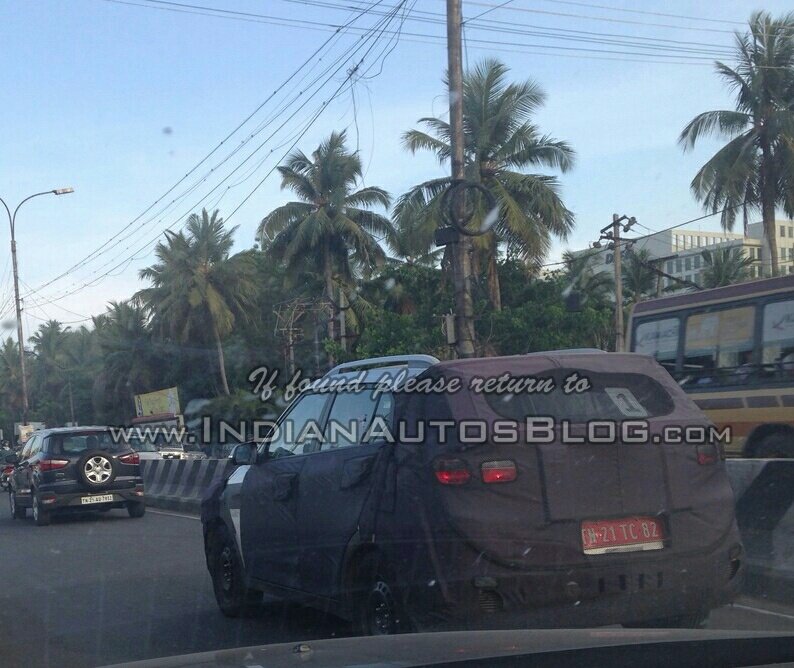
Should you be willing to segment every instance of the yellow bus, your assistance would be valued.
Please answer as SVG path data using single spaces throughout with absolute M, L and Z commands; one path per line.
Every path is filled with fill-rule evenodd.
M 719 288 L 673 295 L 637 303 L 633 309 L 629 325 L 629 350 L 654 356 L 670 373 L 719 427 L 729 427 L 731 436 L 725 452 L 729 456 L 762 457 L 794 457 L 794 274 L 775 278 L 756 280 Z

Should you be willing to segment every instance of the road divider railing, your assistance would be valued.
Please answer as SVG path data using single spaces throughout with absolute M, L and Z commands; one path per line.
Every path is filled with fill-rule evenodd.
M 154 507 L 199 514 L 202 496 L 214 483 L 225 478 L 234 466 L 229 459 L 205 459 L 203 460 L 150 460 L 141 463 L 144 481 L 147 504 Z
M 726 467 L 736 500 L 736 518 L 744 546 L 747 566 L 745 589 L 747 593 L 788 602 L 794 601 L 794 460 L 735 459 L 726 461 Z

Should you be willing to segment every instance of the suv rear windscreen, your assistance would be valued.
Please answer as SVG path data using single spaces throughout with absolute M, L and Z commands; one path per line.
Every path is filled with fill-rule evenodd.
M 104 431 L 102 432 L 90 432 L 70 434 L 55 434 L 50 437 L 54 443 L 52 452 L 65 455 L 78 455 L 90 450 L 101 450 L 113 452 L 119 451 L 127 449 L 126 445 L 114 441 L 109 432 Z
M 553 380 L 553 389 L 548 392 L 485 392 L 485 397 L 490 407 L 500 416 L 519 421 L 531 416 L 541 416 L 578 423 L 593 420 L 614 420 L 641 419 L 669 414 L 675 406 L 669 394 L 657 381 L 643 374 L 585 372 L 573 369 L 559 369 L 534 377 L 539 381 L 549 379 Z M 572 378 L 574 374 L 580 379 L 587 379 L 589 387 L 579 384 L 580 391 L 565 392 L 566 379 Z M 570 382 L 571 388 L 577 384 Z M 522 380 L 520 376 L 513 380 Z

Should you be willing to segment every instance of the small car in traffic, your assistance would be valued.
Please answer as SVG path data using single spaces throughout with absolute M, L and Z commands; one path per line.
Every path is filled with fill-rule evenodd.
M 126 508 L 130 517 L 139 518 L 145 514 L 144 484 L 141 475 L 139 454 L 125 442 L 114 439 L 109 428 L 100 426 L 43 429 L 35 432 L 18 455 L 6 455 L 6 463 L 15 465 L 10 477 L 9 502 L 13 519 L 23 519 L 31 508 L 35 524 L 40 526 L 49 524 L 53 514 L 86 511 L 103 511 L 115 508 Z
M 692 434 L 708 431 L 711 423 L 656 360 L 645 355 L 579 351 L 557 351 L 517 356 L 445 361 L 426 356 L 389 357 L 340 364 L 297 397 L 262 444 L 238 444 L 231 455 L 238 468 L 204 498 L 202 510 L 206 560 L 220 609 L 230 617 L 248 612 L 266 592 L 319 606 L 352 620 L 363 634 L 383 634 L 430 628 L 580 627 L 606 625 L 686 627 L 701 626 L 711 609 L 732 601 L 742 581 L 744 556 L 734 516 L 734 501 L 719 443 L 698 441 Z

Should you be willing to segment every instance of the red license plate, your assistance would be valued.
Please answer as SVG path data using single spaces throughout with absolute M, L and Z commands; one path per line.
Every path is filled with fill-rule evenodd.
M 664 548 L 664 532 L 663 524 L 659 519 L 647 517 L 628 517 L 628 518 L 604 520 L 587 520 L 582 522 L 581 529 L 583 551 L 587 554 L 602 554 L 614 552 L 622 552 L 656 550 Z

